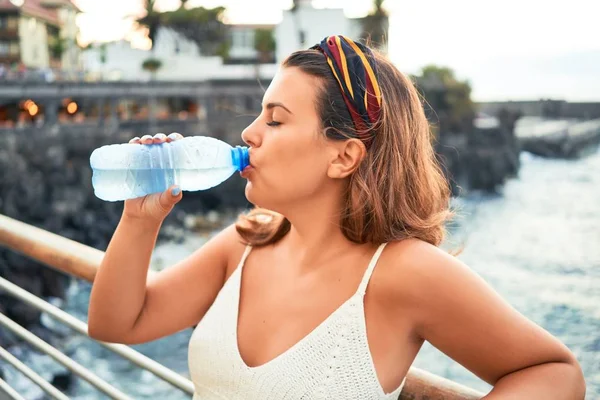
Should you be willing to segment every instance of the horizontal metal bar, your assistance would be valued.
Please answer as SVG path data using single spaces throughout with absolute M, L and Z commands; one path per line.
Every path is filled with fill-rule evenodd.
M 85 380 L 110 397 L 114 399 L 123 400 L 131 400 L 133 399 L 109 384 L 78 363 L 67 356 L 49 344 L 27 330 L 0 312 L 0 324 L 6 327 L 18 336 L 22 338 L 44 353 L 48 355 L 80 377 Z
M 55 269 L 85 280 L 92 283 L 97 270 L 104 256 L 104 252 L 69 239 L 8 217 L 0 214 L 0 244 L 45 264 Z M 156 272 L 149 270 L 149 277 Z
M 406 378 L 406 384 L 400 395 L 399 400 L 429 400 L 433 399 L 442 400 L 478 400 L 482 398 L 484 394 L 450 380 L 415 367 L 411 367 Z
M 135 364 L 147 370 L 177 388 L 189 394 L 194 394 L 194 387 L 192 382 L 188 379 L 125 345 L 96 341 L 98 343 Z M 88 332 L 87 324 L 81 321 L 55 306 L 39 298 L 0 276 L 0 288 L 10 295 L 21 300 L 35 308 L 40 310 L 68 326 L 77 332 L 87 336 Z
M 103 252 L 41 229 L 4 216 L 0 215 L 0 242 L 12 249 L 35 259 L 53 268 L 79 277 L 91 282 L 94 278 L 97 268 L 104 256 Z
M 4 348 L 0 347 L 0 357 L 10 364 L 37 385 L 52 398 L 59 400 L 69 400 L 69 397 L 53 386 L 37 373 L 15 357 Z
M 4 380 L 0 378 L 0 400 L 26 400 L 21 396 L 9 385 Z

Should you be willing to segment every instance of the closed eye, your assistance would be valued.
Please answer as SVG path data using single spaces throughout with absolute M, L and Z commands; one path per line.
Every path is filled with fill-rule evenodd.
M 276 121 L 273 121 L 265 123 L 269 126 L 273 127 L 277 127 L 277 126 L 281 125 L 281 123 Z

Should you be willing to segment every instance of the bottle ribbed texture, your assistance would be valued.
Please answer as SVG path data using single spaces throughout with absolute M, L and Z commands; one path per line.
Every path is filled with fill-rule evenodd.
M 90 157 L 90 165 L 93 171 L 92 182 L 96 196 L 104 200 L 111 201 L 125 200 L 163 191 L 173 185 L 179 185 L 183 191 L 205 190 L 214 187 L 230 177 L 235 171 L 242 170 L 249 164 L 248 148 L 238 146 L 234 149 L 227 143 L 211 137 L 194 136 L 168 143 L 147 145 L 131 144 L 120 144 L 103 146 L 93 151 Z
M 240 354 L 237 343 L 237 326 L 242 268 L 251 248 L 247 248 L 238 267 L 229 278 L 206 314 L 193 333 L 189 345 L 189 366 L 192 380 L 195 386 L 194 400 L 226 399 L 231 400 L 353 399 L 370 400 L 397 400 L 405 381 L 393 392 L 386 394 L 379 383 L 368 345 L 364 312 L 364 295 L 370 277 L 385 244 L 379 247 L 371 261 L 356 293 L 331 314 L 328 318 L 292 347 L 271 361 L 257 367 L 247 367 Z

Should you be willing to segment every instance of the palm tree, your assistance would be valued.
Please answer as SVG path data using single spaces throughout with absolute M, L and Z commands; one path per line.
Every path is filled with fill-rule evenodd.
M 186 1 L 184 1 L 179 8 L 173 11 L 165 12 L 161 14 L 161 24 L 180 34 L 195 43 L 203 54 L 210 55 L 216 54 L 223 49 L 228 36 L 227 26 L 223 22 L 225 7 L 219 7 L 208 9 L 200 6 L 188 9 L 184 8 Z
M 146 15 L 134 21 L 140 26 L 146 27 L 148 30 L 148 37 L 151 42 L 152 49 L 154 49 L 156 35 L 161 24 L 161 14 L 155 10 L 155 6 L 156 0 L 144 0 L 144 6 Z
M 387 41 L 387 36 L 389 25 L 389 19 L 387 11 L 383 7 L 384 0 L 373 0 L 373 10 L 369 15 L 362 20 L 363 38 L 370 42 L 373 46 L 377 47 L 381 50 L 385 49 Z

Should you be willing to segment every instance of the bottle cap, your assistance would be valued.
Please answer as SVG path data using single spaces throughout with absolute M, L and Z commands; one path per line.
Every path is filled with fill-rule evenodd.
M 234 165 L 238 171 L 243 171 L 249 164 L 249 156 L 248 147 L 241 146 L 237 146 L 234 148 L 232 148 L 232 161 Z

